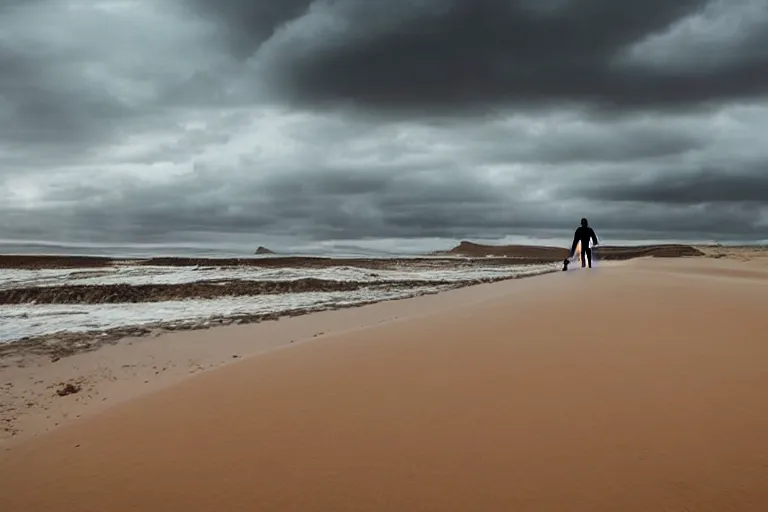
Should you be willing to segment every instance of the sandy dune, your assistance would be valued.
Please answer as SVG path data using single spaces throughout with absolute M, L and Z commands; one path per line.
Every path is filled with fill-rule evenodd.
M 714 259 L 640 260 L 474 288 L 483 297 L 422 311 L 413 305 L 408 317 L 255 356 L 197 376 L 8 449 L 0 455 L 0 493 L 3 511 L 244 510 L 295 511 L 623 511 L 768 511 L 768 339 L 768 274 L 758 266 Z M 229 335 L 248 338 L 248 326 Z

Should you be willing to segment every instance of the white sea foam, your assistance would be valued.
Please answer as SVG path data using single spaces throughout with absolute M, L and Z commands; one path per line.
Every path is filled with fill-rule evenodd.
M 451 282 L 506 277 L 519 277 L 538 274 L 553 269 L 553 264 L 540 265 L 470 266 L 465 268 L 415 267 L 411 265 L 404 265 L 399 269 L 392 270 L 361 268 L 346 266 L 317 268 L 211 267 L 139 266 L 119 266 L 91 269 L 46 269 L 36 270 L 14 269 L 0 269 L 0 289 L 40 286 L 127 284 L 133 285 L 152 284 L 179 284 L 206 281 L 232 280 L 271 281 L 288 281 L 306 278 L 312 278 L 329 280 L 366 282 L 426 280 Z
M 163 322 L 201 321 L 214 317 L 283 313 L 296 310 L 343 306 L 402 298 L 438 291 L 446 287 L 437 284 L 415 288 L 388 290 L 367 287 L 352 291 L 295 293 L 140 303 L 55 305 L 41 304 L 0 305 L 0 343 L 59 332 L 77 332 L 100 331 L 121 327 L 136 326 Z M 498 266 L 455 268 L 421 268 L 415 270 L 409 265 L 397 270 L 385 270 L 350 267 L 336 267 L 313 269 L 237 267 L 160 267 L 122 266 L 94 269 L 54 269 L 32 270 L 0 269 L 0 289 L 36 286 L 58 286 L 66 284 L 96 285 L 101 284 L 166 284 L 235 279 L 262 281 L 285 281 L 307 278 L 366 282 L 373 285 L 381 281 L 405 281 L 418 280 L 455 282 L 494 278 L 514 278 L 546 273 L 559 269 L 553 264 L 540 265 Z
M 37 336 L 59 332 L 76 332 L 101 331 L 117 327 L 138 326 L 160 322 L 169 323 L 229 316 L 280 313 L 303 309 L 353 305 L 370 302 L 397 299 L 437 291 L 444 287 L 435 286 L 396 290 L 364 289 L 347 292 L 316 292 L 240 297 L 224 297 L 210 300 L 198 299 L 144 303 L 85 305 L 10 305 L 0 307 L 0 343 L 31 336 Z

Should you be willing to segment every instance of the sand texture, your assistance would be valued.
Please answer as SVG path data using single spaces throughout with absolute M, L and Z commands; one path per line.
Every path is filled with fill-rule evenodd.
M 435 296 L 330 313 L 348 314 L 349 326 L 314 340 L 259 353 L 103 410 L 0 452 L 0 501 L 3 511 L 310 511 L 571 511 L 575 512 L 706 511 L 768 511 L 768 268 L 763 263 L 706 258 L 672 260 L 649 258 L 570 272 L 480 286 Z M 262 325 L 177 334 L 177 351 L 184 337 L 226 336 L 243 347 Z M 354 330 L 354 315 L 371 315 Z M 397 304 L 399 314 L 376 313 Z M 313 316 L 294 319 L 309 324 Z

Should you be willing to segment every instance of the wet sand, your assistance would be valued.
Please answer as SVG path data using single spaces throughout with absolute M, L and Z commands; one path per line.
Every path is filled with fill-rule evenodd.
M 335 313 L 348 315 L 348 329 L 337 327 L 315 339 L 265 350 L 97 412 L 0 452 L 0 492 L 4 512 L 39 510 L 76 511 L 166 510 L 385 511 L 646 511 L 651 510 L 758 511 L 768 510 L 768 340 L 768 268 L 762 263 L 698 258 L 674 260 L 640 260 L 453 291 L 445 294 L 293 319 L 310 334 L 315 320 Z M 217 336 L 244 347 L 263 324 L 177 334 L 175 351 L 195 336 Z

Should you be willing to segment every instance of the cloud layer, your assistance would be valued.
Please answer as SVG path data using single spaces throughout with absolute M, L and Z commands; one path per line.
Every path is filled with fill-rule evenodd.
M 567 236 L 580 217 L 587 215 L 597 230 L 617 239 L 768 239 L 768 154 L 763 127 L 768 123 L 768 30 L 768 0 L 652 0 L 630 4 L 606 0 L 394 0 L 386 3 L 355 0 L 216 1 L 80 0 L 0 1 L 0 238 L 115 243 L 161 243 L 285 239 L 297 244 L 366 240 Z

